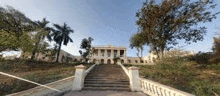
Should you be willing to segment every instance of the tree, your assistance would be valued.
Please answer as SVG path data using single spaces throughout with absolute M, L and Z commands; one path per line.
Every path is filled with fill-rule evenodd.
M 0 35 L 1 39 L 0 42 L 0 46 L 1 50 L 0 51 L 2 51 L 8 48 L 14 49 L 18 49 L 23 46 L 21 42 L 21 38 L 24 33 L 33 31 L 35 30 L 35 26 L 32 20 L 31 20 L 22 13 L 19 11 L 10 6 L 5 7 L 7 8 L 0 7 Z
M 40 51 L 40 49 L 42 50 L 45 46 L 46 45 L 47 45 L 45 41 L 44 40 L 46 36 L 48 40 L 51 41 L 50 33 L 51 29 L 50 27 L 47 27 L 47 24 L 50 22 L 45 19 L 47 18 L 43 18 L 43 20 L 41 21 L 35 21 L 35 25 L 37 26 L 37 30 L 36 30 L 37 32 L 35 36 L 34 37 L 35 41 L 36 39 L 35 44 L 35 48 L 33 49 L 31 59 L 34 59 L 35 58 L 35 54 L 37 51 L 37 58 Z
M 82 41 L 80 47 L 81 49 L 85 49 L 87 51 L 83 52 L 81 51 L 83 50 L 79 50 L 79 52 L 81 56 L 81 58 L 82 56 L 86 63 L 92 55 L 94 50 L 94 48 L 92 48 L 91 44 L 94 39 L 90 37 L 87 39 L 86 38 L 82 39 Z
M 61 26 L 57 24 L 53 24 L 56 29 L 57 30 L 53 29 L 52 28 L 53 33 L 50 35 L 52 36 L 54 41 L 58 44 L 59 47 L 58 50 L 56 62 L 58 62 L 60 51 L 62 44 L 63 42 L 63 45 L 66 45 L 70 42 L 68 41 L 73 42 L 73 41 L 69 36 L 69 34 L 74 32 L 70 27 L 69 28 L 65 22 L 63 26 Z
M 34 47 L 33 43 L 33 39 L 31 39 L 31 37 L 29 33 L 30 32 L 25 32 L 25 34 L 24 32 L 20 38 L 21 39 L 19 43 L 19 45 L 23 45 L 19 47 L 22 51 L 22 56 L 20 56 L 24 59 L 26 51 L 27 52 L 32 52 L 32 51 Z
M 215 8 L 216 4 L 213 3 L 214 0 L 200 0 L 196 1 L 184 0 L 164 0 L 160 3 L 162 4 L 157 4 L 156 5 L 155 0 L 150 0 L 148 3 L 148 0 L 147 1 L 143 3 L 142 9 L 137 12 L 136 16 L 138 19 L 136 23 L 137 24 L 139 28 L 138 28 L 141 33 L 144 37 L 142 37 L 142 40 L 144 40 L 144 44 L 146 44 L 151 47 L 151 51 L 155 51 L 160 59 L 163 57 L 164 51 L 165 49 L 169 49 L 171 47 L 167 45 L 174 45 L 174 46 L 178 44 L 177 40 L 185 40 L 185 43 L 191 44 L 189 43 L 193 42 L 202 41 L 204 36 L 206 32 L 206 27 L 203 27 L 195 28 L 195 26 L 201 23 L 211 22 L 212 20 L 216 18 L 216 16 L 220 12 L 214 13 L 211 12 L 211 9 Z
M 54 43 L 53 48 L 49 48 L 47 52 L 47 56 L 49 57 L 49 62 L 51 62 L 55 59 L 57 52 L 59 46 L 56 44 L 55 45 Z
M 140 60 L 141 61 L 142 60 L 143 50 L 144 42 L 143 38 L 144 38 L 142 34 L 140 33 L 136 33 L 138 34 L 134 34 L 130 39 L 130 46 L 132 50 L 134 47 L 137 49 L 138 53 L 136 53 Z M 141 56 L 139 55 L 141 52 Z

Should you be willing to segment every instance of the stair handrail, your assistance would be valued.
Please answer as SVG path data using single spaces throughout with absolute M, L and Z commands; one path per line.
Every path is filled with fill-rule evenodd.
M 155 82 L 154 81 L 139 77 L 141 78 L 139 78 L 140 82 L 140 87 L 143 93 L 145 93 L 151 96 L 151 95 L 154 96 L 195 96 L 195 95 L 185 92 L 182 91 L 168 86 Z
M 118 66 L 119 64 L 130 79 L 129 72 L 127 69 L 128 68 L 126 68 L 120 63 L 116 63 L 118 64 Z
M 98 64 L 93 64 L 92 66 L 85 71 L 85 75 L 84 75 L 86 78 L 87 74 Z

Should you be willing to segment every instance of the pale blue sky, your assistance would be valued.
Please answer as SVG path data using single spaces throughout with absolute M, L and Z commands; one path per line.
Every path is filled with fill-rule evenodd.
M 137 32 L 137 27 L 134 22 L 138 19 L 135 17 L 135 13 L 141 8 L 142 4 L 145 0 L 0 0 L 0 6 L 9 5 L 19 10 L 25 14 L 25 15 L 33 20 L 42 20 L 45 16 L 50 22 L 49 27 L 54 23 L 63 24 L 65 21 L 75 32 L 70 35 L 74 42 L 75 43 L 69 44 L 66 46 L 62 46 L 62 49 L 74 55 L 79 55 L 80 43 L 82 39 L 90 37 L 94 38 L 93 45 L 104 45 L 111 44 L 117 46 L 127 46 L 127 56 L 136 56 L 136 49 L 129 49 L 129 40 L 131 36 Z M 215 28 L 220 25 L 219 22 L 220 20 L 218 15 L 217 19 L 210 23 L 206 23 L 205 25 L 208 29 L 207 35 L 205 37 L 204 41 L 185 46 L 183 49 L 190 50 L 195 52 L 202 51 L 204 52 L 211 51 L 211 49 L 213 42 L 212 38 L 216 35 L 213 33 L 219 31 Z M 216 0 L 217 6 L 213 12 L 220 11 L 220 0 Z M 146 46 L 144 49 L 144 56 L 148 55 L 149 48 Z M 186 45 L 181 43 L 176 47 Z M 156 1 L 162 1 L 158 0 Z

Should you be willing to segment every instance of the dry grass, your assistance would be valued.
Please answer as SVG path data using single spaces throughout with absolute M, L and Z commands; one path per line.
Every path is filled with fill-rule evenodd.
M 201 61 L 202 57 L 194 56 L 189 56 L 187 57 L 178 57 L 166 58 L 161 61 L 162 62 L 157 62 L 156 65 L 137 65 L 135 66 L 140 67 L 140 75 L 145 78 L 164 84 L 178 89 L 184 91 L 194 94 L 197 96 L 215 96 L 215 94 L 216 94 L 220 95 L 220 63 L 212 63 L 208 61 L 212 58 L 206 58 L 209 56 L 205 56 L 206 60 L 202 59 Z
M 12 60 L 2 60 L 1 58 L 0 67 L 0 71 L 3 72 L 29 80 L 42 84 L 44 84 L 56 81 L 74 75 L 75 70 L 74 66 L 79 65 L 79 63 L 74 63 L 76 64 L 70 63 L 53 63 L 37 61 L 25 60 L 18 60 L 20 59 Z M 33 84 L 19 80 L 7 76 L 1 75 L 0 76 L 0 94 L 3 95 L 9 94 L 21 91 L 32 88 L 38 86 Z M 83 64 L 88 68 L 93 64 Z

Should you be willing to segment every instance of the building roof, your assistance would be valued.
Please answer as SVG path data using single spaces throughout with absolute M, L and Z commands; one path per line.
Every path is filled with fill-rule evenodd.
M 126 46 L 114 46 L 110 44 L 108 45 L 104 45 L 106 46 L 101 45 L 103 46 L 97 45 L 92 45 L 92 47 L 97 48 L 126 48 Z

